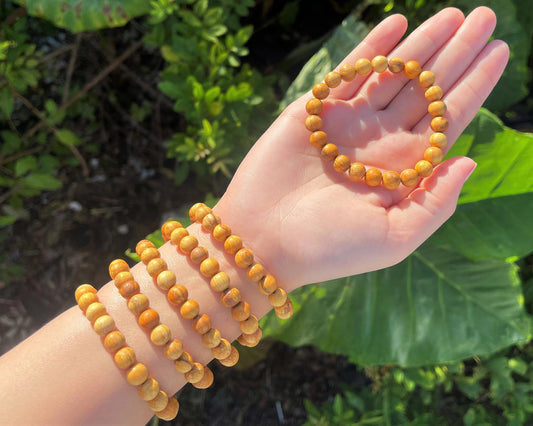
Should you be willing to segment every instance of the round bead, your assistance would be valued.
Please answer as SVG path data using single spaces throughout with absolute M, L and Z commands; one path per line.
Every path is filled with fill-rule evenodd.
M 433 72 L 428 70 L 424 70 L 426 71 L 422 71 L 418 77 L 418 82 L 419 86 L 423 88 L 427 88 L 433 85 L 435 81 L 435 76 Z
M 155 248 L 155 246 L 151 241 L 147 240 L 142 240 L 138 242 L 136 246 L 136 252 L 139 257 L 141 257 L 142 252 L 146 249 L 149 248 Z
M 294 311 L 294 309 L 291 301 L 288 297 L 286 302 L 283 306 L 274 308 L 276 314 L 278 318 L 283 319 L 287 319 L 291 317 Z
M 202 227 L 205 231 L 212 232 L 215 226 L 219 224 L 220 222 L 220 217 L 212 212 L 206 215 L 205 215 L 203 219 L 202 220 Z
M 111 279 L 114 279 L 116 275 L 120 272 L 127 271 L 129 271 L 129 266 L 124 260 L 120 259 L 115 259 L 110 263 L 109 268 L 109 272 Z
M 209 329 L 206 333 L 202 334 L 202 343 L 204 347 L 209 348 L 211 349 L 216 347 L 220 344 L 221 340 L 220 330 L 213 328 Z
M 446 105 L 443 101 L 439 100 L 438 101 L 434 101 L 429 104 L 428 107 L 428 113 L 433 116 L 441 116 L 445 114 L 447 109 Z
M 230 279 L 228 275 L 224 272 L 219 272 L 213 276 L 210 281 L 210 285 L 213 290 L 217 292 L 221 292 L 225 290 L 229 287 L 230 283 Z
M 134 365 L 136 361 L 135 353 L 131 347 L 125 346 L 117 351 L 114 356 L 115 364 L 121 369 L 127 369 Z
M 81 310 L 85 313 L 87 308 L 91 304 L 99 301 L 97 294 L 92 292 L 84 292 L 78 299 L 78 305 Z
M 241 301 L 241 296 L 240 292 L 237 288 L 233 287 L 226 292 L 221 296 L 221 300 L 224 305 L 225 306 L 229 308 L 233 307 Z
M 319 130 L 312 133 L 311 134 L 309 140 L 311 145 L 315 147 L 320 149 L 321 148 L 327 143 L 328 139 L 327 134 L 323 131 Z
M 447 119 L 443 117 L 439 116 L 440 117 L 434 117 L 431 121 L 430 125 L 433 131 L 436 132 L 444 132 L 448 129 L 449 125 L 449 123 Z
M 353 162 L 350 166 L 348 174 L 351 180 L 358 181 L 359 181 L 365 178 L 366 172 L 366 168 L 362 163 L 358 162 Z
M 211 352 L 214 358 L 218 359 L 222 359 L 226 358 L 231 354 L 231 350 L 232 346 L 228 340 L 222 338 L 217 346 L 211 348 Z
M 161 233 L 163 238 L 165 242 L 169 241 L 171 237 L 172 231 L 178 228 L 182 228 L 182 224 L 180 222 L 176 221 L 167 221 L 162 225 L 161 229 Z
M 263 294 L 268 295 L 272 293 L 278 288 L 276 279 L 271 275 L 267 275 L 259 281 L 258 286 L 259 289 Z
M 405 66 L 404 62 L 402 59 L 398 58 L 390 58 L 388 66 L 390 71 L 394 73 L 399 73 L 403 71 Z
M 96 294 L 98 292 L 97 291 L 92 285 L 88 284 L 83 284 L 79 286 L 78 286 L 75 292 L 75 299 L 78 304 L 79 299 L 83 294 L 88 293 L 92 293 Z
M 412 60 L 405 63 L 404 70 L 404 74 L 407 78 L 412 79 L 417 78 L 421 72 L 421 67 L 419 63 L 416 61 Z
M 227 253 L 232 254 L 234 255 L 237 251 L 241 249 L 243 245 L 242 240 L 241 238 L 235 235 L 231 235 L 225 240 L 224 244 L 224 248 Z
M 159 324 L 152 329 L 150 336 L 151 341 L 157 346 L 162 346 L 169 342 L 171 336 L 171 332 L 168 326 L 164 324 Z
M 430 86 L 425 92 L 425 96 L 426 100 L 430 102 L 434 101 L 439 100 L 441 99 L 443 94 L 442 89 L 438 86 Z
M 176 339 L 173 339 L 164 346 L 163 352 L 166 358 L 170 360 L 176 360 L 182 355 L 183 351 L 183 346 L 182 342 Z
M 163 410 L 164 410 L 168 403 L 168 397 L 167 395 L 164 391 L 160 390 L 159 391 L 155 398 L 149 401 L 148 402 L 149 407 L 155 412 L 159 412 Z
M 306 104 L 306 109 L 307 113 L 312 115 L 316 115 L 320 114 L 323 110 L 323 105 L 322 101 L 316 98 L 311 98 Z
M 159 392 L 159 384 L 156 380 L 152 378 L 148 378 L 146 381 L 137 387 L 137 393 L 143 400 L 148 401 L 152 400 L 156 397 Z
M 204 217 L 208 214 L 212 213 L 212 212 L 211 208 L 204 204 L 203 204 L 197 208 L 195 212 L 195 222 L 201 223 Z
M 141 261 L 146 265 L 147 264 L 152 260 L 160 257 L 159 251 L 155 248 L 153 247 L 149 247 L 145 249 L 144 250 L 140 256 Z
M 156 278 L 160 273 L 167 269 L 167 264 L 164 259 L 158 257 L 149 261 L 146 267 L 148 273 L 152 278 Z
M 162 289 L 163 290 L 168 291 L 176 282 L 176 277 L 174 273 L 172 271 L 168 270 L 164 270 L 157 275 L 157 279 L 156 280 L 158 287 Z
M 447 137 L 444 133 L 438 132 L 431 134 L 429 141 L 432 146 L 443 149 L 447 144 Z
M 213 236 L 217 241 L 224 242 L 231 234 L 231 228 L 226 224 L 217 224 L 213 230 Z
M 314 96 L 320 100 L 323 99 L 327 98 L 329 95 L 330 90 L 328 86 L 324 83 L 316 83 L 313 87 L 312 92 Z
M 204 374 L 204 366 L 197 362 L 193 362 L 191 370 L 184 374 L 184 376 L 186 381 L 193 384 L 196 383 L 202 379 Z
M 273 307 L 279 307 L 283 305 L 286 302 L 287 298 L 287 293 L 281 288 L 279 288 L 274 292 L 268 296 L 269 302 Z
M 119 291 L 122 297 L 126 299 L 130 298 L 134 295 L 139 293 L 140 289 L 139 284 L 135 281 L 128 281 L 124 283 L 119 287 Z
M 192 299 L 189 299 L 183 303 L 180 308 L 180 313 L 184 318 L 188 319 L 192 319 L 194 318 L 198 315 L 199 311 L 199 303 Z
M 85 314 L 87 319 L 92 323 L 98 318 L 108 313 L 107 312 L 105 307 L 102 303 L 98 302 L 94 302 L 87 307 L 86 312 Z
M 365 58 L 361 58 L 356 61 L 355 66 L 356 72 L 360 75 L 365 76 L 369 74 L 372 70 L 372 66 L 370 60 L 369 60 Z
M 178 372 L 183 373 L 190 371 L 191 370 L 193 361 L 191 355 L 187 352 L 183 352 L 181 356 L 174 363 L 175 368 Z
M 204 375 L 202 379 L 198 382 L 193 384 L 194 387 L 200 389 L 205 389 L 211 386 L 214 380 L 214 376 L 211 370 L 206 366 L 204 368 Z
M 220 363 L 225 366 L 228 367 L 234 366 L 238 362 L 239 358 L 239 354 L 237 350 L 234 346 L 231 346 L 231 348 L 230 355 L 227 357 L 219 360 Z
M 192 223 L 196 221 L 195 215 L 197 210 L 200 206 L 205 206 L 205 204 L 203 203 L 195 203 L 189 210 L 189 217 Z
M 416 163 L 415 168 L 415 169 L 419 176 L 424 178 L 428 177 L 432 174 L 433 170 L 433 165 L 429 162 L 425 160 L 421 160 Z
M 115 323 L 112 317 L 108 315 L 103 315 L 94 320 L 93 328 L 96 333 L 101 336 L 105 336 L 109 333 L 115 329 Z
M 306 118 L 305 123 L 305 125 L 308 130 L 313 132 L 321 129 L 323 124 L 323 122 L 320 116 L 316 115 L 310 115 Z
M 341 84 L 342 80 L 341 74 L 335 71 L 330 71 L 332 72 L 327 73 L 324 80 L 326 84 L 329 88 L 333 88 L 337 87 Z
M 366 171 L 365 176 L 365 180 L 367 184 L 368 185 L 374 187 L 380 185 L 380 184 L 382 180 L 382 174 L 380 170 L 376 168 L 371 168 Z
M 158 418 L 166 421 L 170 421 L 174 419 L 177 415 L 179 410 L 179 404 L 178 400 L 174 397 L 168 399 L 168 401 L 167 405 L 164 409 L 160 411 L 155 413 Z
M 260 341 L 262 336 L 262 332 L 261 328 L 258 327 L 254 333 L 248 334 L 241 334 L 238 339 L 239 343 L 244 346 L 250 347 L 254 347 L 258 345 Z
M 256 316 L 252 315 L 250 315 L 246 320 L 240 321 L 239 325 L 242 332 L 246 334 L 251 334 L 255 332 L 259 326 L 258 320 Z
M 128 370 L 126 374 L 126 378 L 129 384 L 136 386 L 140 385 L 148 379 L 149 375 L 148 369 L 145 365 L 141 363 L 137 363 Z
M 372 68 L 375 72 L 380 73 L 381 73 L 387 70 L 388 66 L 388 61 L 386 57 L 381 55 L 377 55 L 379 56 L 374 57 L 371 62 Z
M 329 161 L 333 161 L 338 155 L 338 149 L 336 145 L 331 143 L 327 143 L 321 150 L 321 156 L 324 160 Z
M 240 322 L 246 320 L 251 314 L 251 310 L 250 305 L 246 302 L 241 300 L 238 304 L 233 307 L 231 311 L 233 319 Z
M 391 190 L 395 189 L 399 186 L 401 181 L 400 176 L 400 174 L 394 171 L 386 171 L 388 172 L 384 172 L 382 178 L 384 187 Z
M 189 256 L 192 262 L 196 264 L 200 264 L 203 260 L 207 259 L 209 255 L 207 249 L 203 247 L 200 246 L 195 248 L 190 252 Z
M 118 288 L 124 283 L 130 281 L 134 281 L 134 278 L 130 271 L 122 271 L 115 275 L 114 281 L 114 285 Z
M 202 275 L 209 278 L 213 276 L 219 272 L 220 270 L 219 264 L 217 260 L 213 258 L 208 258 L 201 262 L 200 267 L 200 271 Z
M 183 237 L 180 242 L 179 245 L 180 250 L 184 253 L 189 254 L 192 250 L 198 246 L 198 241 L 196 237 L 189 235 Z
M 409 187 L 411 187 L 417 185 L 419 176 L 416 170 L 412 169 L 406 169 L 401 172 L 401 180 L 404 186 Z
M 430 147 L 425 150 L 424 155 L 424 159 L 429 162 L 434 166 L 438 164 L 442 161 L 444 155 L 441 149 L 436 147 Z
M 137 316 L 138 316 L 149 308 L 149 301 L 147 297 L 143 294 L 139 293 L 140 294 L 133 295 L 128 301 L 128 309 Z
M 188 292 L 186 287 L 180 284 L 176 284 L 170 288 L 167 294 L 167 298 L 170 303 L 174 305 L 179 306 L 183 304 L 188 298 Z
M 350 64 L 343 64 L 339 69 L 339 73 L 344 81 L 350 81 L 354 79 L 357 74 L 357 73 L 354 66 Z
M 256 263 L 248 267 L 247 272 L 247 276 L 250 281 L 257 282 L 266 275 L 264 268 L 262 265 Z
M 202 335 L 204 334 L 211 329 L 211 321 L 210 317 L 206 314 L 202 314 L 192 320 L 192 329 L 198 334 Z
M 119 330 L 114 330 L 105 335 L 104 342 L 104 346 L 107 351 L 113 354 L 125 345 L 126 341 L 125 342 L 125 337 Z
M 174 230 L 173 230 L 171 234 L 171 238 L 170 240 L 172 245 L 178 246 L 182 238 L 189 235 L 187 229 L 183 228 L 178 228 Z
M 235 263 L 241 268 L 247 268 L 253 264 L 254 257 L 253 254 L 249 249 L 245 248 L 241 248 L 235 255 Z
M 333 163 L 333 166 L 336 171 L 340 173 L 345 173 L 350 167 L 350 160 L 348 156 L 344 155 L 341 154 L 336 156 Z
M 159 324 L 160 318 L 158 313 L 154 309 L 149 308 L 144 311 L 139 315 L 138 320 L 139 325 L 147 330 L 151 331 L 155 327 Z

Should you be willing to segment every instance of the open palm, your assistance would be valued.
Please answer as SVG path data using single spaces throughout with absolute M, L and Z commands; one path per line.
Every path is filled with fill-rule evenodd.
M 304 124 L 306 117 L 305 104 L 313 96 L 309 93 L 290 105 L 259 140 L 244 160 L 216 210 L 271 271 L 290 289 L 303 284 L 361 273 L 389 266 L 402 260 L 424 241 L 453 213 L 461 187 L 476 165 L 468 158 L 450 159 L 437 167 L 431 176 L 420 181 L 417 187 L 388 190 L 382 187 L 369 187 L 363 182 L 352 182 L 347 175 L 336 172 L 330 163 L 321 159 L 319 151 L 309 144 L 309 133 Z M 449 148 L 471 120 L 498 80 L 508 60 L 508 46 L 499 40 L 488 43 L 497 19 L 489 8 L 478 8 L 466 18 L 456 9 L 445 9 L 425 22 L 398 46 L 407 26 L 405 18 L 399 15 L 391 16 L 378 25 L 348 56 L 340 65 L 380 55 L 418 61 L 424 70 L 434 71 L 437 83 L 443 90 L 450 127 L 447 132 Z M 370 167 L 399 171 L 411 167 L 422 157 L 432 131 L 423 91 L 414 80 L 387 72 L 356 78 L 333 89 L 325 102 L 323 129 L 343 154 Z

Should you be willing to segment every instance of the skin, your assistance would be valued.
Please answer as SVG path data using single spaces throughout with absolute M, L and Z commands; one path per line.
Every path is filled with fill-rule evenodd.
M 313 96 L 309 93 L 289 106 L 254 146 L 237 171 L 233 180 L 215 210 L 254 253 L 256 261 L 264 265 L 288 291 L 309 283 L 366 272 L 390 266 L 402 260 L 434 232 L 454 211 L 462 185 L 475 168 L 474 162 L 467 158 L 454 158 L 440 165 L 414 189 L 402 187 L 392 191 L 381 188 L 370 188 L 337 173 L 308 142 L 309 132 L 305 127 L 305 103 Z M 153 414 L 125 379 L 78 308 L 74 306 L 0 358 L 0 401 L 0 424 L 145 424 Z M 418 60 L 424 69 L 433 70 L 443 91 L 451 127 L 447 132 L 450 147 L 471 120 L 498 80 L 508 60 L 508 47 L 503 41 L 488 41 L 497 20 L 490 9 L 478 8 L 466 18 L 457 9 L 446 9 L 431 18 L 399 44 L 408 24 L 400 14 L 389 17 L 376 27 L 341 63 L 352 62 L 361 57 L 371 58 L 379 54 Z M 386 74 L 359 77 L 332 90 L 323 114 L 325 131 L 341 152 L 366 164 L 386 170 L 400 170 L 414 165 L 423 155 L 430 133 L 427 102 L 416 93 L 422 89 L 400 76 Z M 185 385 L 185 380 L 142 331 L 113 284 L 108 282 L 97 293 L 137 356 L 171 396 Z M 160 248 L 161 256 L 189 290 L 189 297 L 200 302 L 201 312 L 209 314 L 213 323 L 230 342 L 240 334 L 239 326 L 192 263 L 168 243 Z M 142 263 L 131 268 L 135 279 L 174 336 L 178 336 L 196 361 L 207 363 L 212 357 L 191 329 L 189 322 L 180 318 L 147 273 Z M 222 266 L 258 318 L 271 309 L 266 299 L 247 280 L 244 270 L 236 268 L 219 243 L 194 223 L 189 230 Z

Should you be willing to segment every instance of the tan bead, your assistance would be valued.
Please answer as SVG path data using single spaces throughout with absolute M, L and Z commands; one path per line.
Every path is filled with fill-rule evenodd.
M 204 374 L 204 366 L 197 362 L 193 362 L 191 370 L 184 374 L 184 376 L 186 381 L 193 384 L 196 383 L 202 379 Z
M 171 239 L 171 235 L 174 230 L 178 228 L 182 228 L 183 227 L 181 223 L 177 221 L 167 221 L 162 225 L 161 229 L 161 233 L 163 238 L 165 242 L 167 242 Z
M 156 281 L 159 288 L 163 290 L 168 291 L 176 282 L 176 277 L 174 273 L 172 271 L 168 270 L 164 270 L 157 275 L 157 277 Z
M 105 335 L 104 342 L 104 346 L 106 350 L 110 353 L 114 354 L 116 352 L 126 344 L 125 337 L 120 331 L 114 330 Z
M 441 149 L 436 147 L 430 147 L 425 150 L 424 155 L 424 159 L 429 162 L 434 166 L 440 163 L 443 159 L 444 155 Z
M 323 110 L 323 105 L 322 101 L 316 98 L 311 98 L 306 104 L 306 111 L 307 113 L 312 115 L 316 115 L 320 114 Z
M 312 133 L 311 134 L 309 140 L 311 145 L 315 147 L 320 149 L 321 148 L 327 143 L 328 139 L 327 134 L 323 131 L 319 130 Z
M 354 66 L 350 64 L 343 64 L 339 69 L 339 73 L 344 81 L 350 81 L 354 79 L 357 74 L 357 73 Z
M 170 303 L 177 306 L 181 306 L 188 298 L 188 292 L 186 287 L 180 284 L 176 284 L 170 288 L 167 294 L 167 298 Z
M 204 368 L 204 375 L 202 379 L 198 382 L 193 384 L 194 387 L 200 389 L 205 389 L 211 386 L 214 380 L 214 376 L 211 370 L 206 366 Z
M 180 242 L 182 238 L 189 235 L 187 229 L 183 228 L 178 228 L 174 230 L 173 230 L 171 234 L 171 244 L 172 244 L 179 247 Z
M 287 298 L 287 294 L 286 291 L 281 288 L 279 288 L 274 292 L 268 296 L 269 302 L 273 307 L 279 307 L 286 303 Z
M 134 281 L 134 277 L 130 271 L 122 271 L 115 275 L 114 281 L 114 285 L 118 288 L 124 283 L 130 281 Z
M 107 314 L 106 308 L 105 307 L 102 303 L 98 302 L 94 302 L 89 305 L 86 310 L 85 314 L 87 319 L 92 323 L 98 318 L 106 314 Z
M 434 101 L 429 104 L 428 107 L 428 113 L 433 116 L 441 116 L 445 114 L 447 110 L 446 104 L 443 101 L 439 100 L 438 101 Z
M 198 316 L 192 320 L 192 329 L 198 334 L 202 335 L 204 334 L 211 329 L 211 321 L 210 317 L 206 314 L 203 314 Z
M 237 251 L 241 249 L 243 245 L 242 240 L 241 238 L 235 235 L 231 235 L 225 240 L 224 244 L 224 248 L 227 253 L 232 254 L 234 255 Z
M 388 66 L 390 71 L 394 73 L 399 73 L 403 71 L 405 66 L 404 62 L 402 59 L 398 58 L 392 58 L 389 60 L 389 64 Z
M 189 235 L 183 237 L 180 242 L 179 245 L 180 250 L 184 253 L 189 254 L 192 250 L 198 246 L 198 241 L 196 237 Z
M 195 222 L 201 223 L 202 222 L 204 217 L 209 214 L 212 213 L 212 209 L 203 203 L 201 206 L 196 209 L 195 214 Z
M 421 160 L 416 163 L 415 168 L 415 169 L 419 176 L 423 178 L 428 177 L 432 174 L 433 170 L 433 165 L 429 162 L 425 160 Z
M 228 367 L 234 366 L 238 362 L 239 358 L 239 354 L 237 350 L 234 346 L 231 346 L 231 348 L 230 355 L 227 357 L 219 360 L 220 363 L 225 366 Z
M 172 397 L 168 399 L 168 401 L 167 406 L 162 410 L 158 412 L 155 413 L 158 418 L 166 421 L 170 421 L 174 419 L 177 415 L 179 410 L 179 403 L 175 397 Z
M 213 276 L 210 281 L 210 285 L 213 290 L 217 292 L 221 292 L 225 290 L 229 287 L 230 283 L 230 279 L 228 275 L 224 272 L 219 272 Z
M 180 309 L 180 313 L 184 318 L 188 319 L 192 319 L 196 317 L 199 313 L 199 306 L 198 302 L 192 299 L 189 299 L 181 305 Z
M 137 393 L 143 400 L 148 401 L 153 400 L 158 394 L 160 389 L 159 384 L 156 380 L 152 378 L 148 378 L 146 381 L 137 387 Z
M 200 271 L 202 275 L 209 278 L 213 276 L 219 272 L 220 268 L 219 264 L 217 260 L 213 258 L 208 258 L 201 262 L 200 267 Z
M 240 301 L 238 304 L 233 307 L 231 311 L 233 319 L 240 322 L 246 320 L 251 314 L 251 309 L 249 304 L 245 301 Z
M 84 292 L 78 299 L 78 305 L 81 310 L 85 313 L 87 308 L 91 304 L 99 301 L 97 294 L 92 292 Z
M 348 156 L 344 155 L 340 154 L 342 155 L 337 155 L 334 160 L 333 166 L 336 171 L 340 173 L 345 173 L 350 167 L 350 160 Z
M 323 124 L 323 121 L 321 117 L 317 115 L 310 115 L 306 118 L 305 123 L 305 125 L 308 130 L 313 132 L 321 129 Z
M 136 363 L 136 358 L 135 353 L 131 347 L 125 346 L 117 351 L 114 356 L 114 360 L 116 365 L 121 369 L 128 369 Z
M 436 132 L 445 132 L 449 127 L 449 123 L 447 119 L 443 117 L 439 116 L 440 117 L 434 117 L 431 121 L 430 125 L 433 131 Z
M 140 294 L 133 295 L 128 301 L 128 309 L 137 316 L 138 316 L 149 308 L 149 301 L 147 297 L 143 294 L 139 293 Z
M 419 176 L 417 171 L 414 169 L 406 169 L 401 172 L 400 177 L 401 175 L 401 180 L 404 186 L 409 187 L 415 186 L 418 184 L 418 180 Z
M 115 323 L 112 317 L 108 315 L 103 315 L 94 320 L 93 328 L 96 333 L 101 336 L 105 336 L 116 328 Z
M 314 96 L 320 100 L 323 99 L 327 98 L 329 96 L 330 90 L 328 86 L 324 83 L 316 83 L 313 87 L 312 92 Z
M 160 320 L 159 314 L 153 309 L 149 308 L 144 311 L 139 315 L 138 320 L 139 325 L 149 331 L 150 331 L 159 324 Z
M 321 156 L 324 160 L 329 161 L 333 161 L 338 155 L 338 149 L 336 145 L 331 143 L 327 143 L 321 150 Z
M 222 293 L 221 300 L 225 307 L 231 308 L 233 307 L 241 301 L 241 296 L 240 292 L 237 288 L 233 287 L 234 288 L 231 288 L 223 294 Z
M 247 268 L 253 264 L 254 257 L 252 251 L 246 248 L 241 248 L 235 255 L 235 262 L 239 268 Z
M 326 84 L 329 88 L 333 88 L 337 87 L 341 84 L 342 80 L 341 74 L 335 71 L 330 71 L 332 72 L 327 73 L 324 80 Z
M 291 317 L 294 311 L 294 309 L 291 301 L 288 297 L 286 302 L 283 306 L 274 308 L 277 317 L 281 319 L 287 319 Z
M 276 279 L 271 275 L 267 275 L 259 281 L 258 286 L 259 289 L 263 294 L 268 295 L 272 293 L 278 288 Z
M 254 333 L 248 334 L 241 334 L 238 338 L 239 343 L 244 346 L 250 347 L 254 347 L 258 345 L 260 341 L 262 336 L 262 332 L 261 328 L 258 327 L 255 331 Z
M 153 278 L 155 278 L 162 272 L 166 270 L 167 270 L 167 264 L 164 259 L 158 257 L 149 261 L 147 265 L 146 266 L 148 274 Z
M 219 330 L 214 328 L 210 328 L 206 333 L 202 334 L 201 340 L 204 347 L 209 348 L 211 349 L 216 347 L 220 344 L 221 340 L 221 335 Z
M 114 279 L 116 275 L 120 272 L 127 271 L 129 271 L 129 266 L 124 260 L 120 259 L 115 259 L 110 263 L 109 268 L 109 272 L 111 279 Z
M 360 75 L 365 76 L 369 74 L 372 70 L 372 66 L 370 60 L 366 59 L 367 58 L 362 58 L 358 60 L 357 60 L 355 64 L 355 68 L 357 73 Z
M 160 390 L 159 391 L 156 397 L 148 402 L 148 406 L 155 412 L 159 412 L 163 410 L 164 410 L 168 403 L 168 397 L 167 395 L 164 391 Z
M 380 170 L 376 168 L 371 168 L 366 171 L 365 176 L 365 180 L 367 184 L 368 185 L 374 187 L 380 185 L 380 184 L 382 180 L 382 174 Z
M 222 359 L 226 358 L 231 354 L 231 350 L 232 346 L 228 340 L 222 338 L 217 346 L 211 348 L 211 352 L 214 358 L 218 359 Z
M 353 162 L 350 166 L 348 173 L 350 179 L 354 181 L 359 181 L 364 179 L 366 174 L 366 168 L 362 163 L 358 162 Z
M 209 254 L 206 248 L 200 246 L 195 248 L 190 252 L 189 257 L 192 262 L 196 264 L 199 264 L 204 260 L 208 258 Z
M 443 149 L 447 144 L 447 137 L 444 133 L 438 132 L 431 134 L 429 141 L 432 146 Z
M 182 355 L 183 351 L 183 346 L 182 342 L 176 339 L 173 339 L 164 346 L 163 352 L 166 358 L 170 360 L 176 360 Z
M 202 206 L 202 207 L 206 205 L 203 203 L 195 203 L 189 210 L 189 217 L 191 221 L 192 222 L 196 222 L 196 220 L 195 215 L 198 208 Z
M 170 341 L 171 337 L 171 332 L 168 326 L 164 324 L 159 324 L 154 327 L 151 332 L 150 337 L 151 341 L 157 346 L 162 346 L 166 344 Z
M 386 171 L 388 172 L 384 172 L 382 178 L 384 187 L 391 190 L 396 189 L 400 184 L 401 183 L 400 174 L 394 171 Z
M 388 61 L 386 57 L 381 55 L 377 55 L 379 56 L 374 57 L 371 62 L 372 68 L 375 72 L 380 73 L 381 73 L 387 70 L 388 66 Z
M 435 76 L 433 72 L 428 70 L 424 70 L 426 71 L 422 71 L 418 77 L 418 82 L 419 86 L 423 88 L 427 88 L 433 85 L 435 81 Z
M 202 222 L 202 227 L 205 231 L 212 232 L 215 226 L 219 224 L 221 222 L 220 217 L 212 212 L 208 214 L 203 217 Z
M 425 92 L 425 96 L 426 100 L 431 102 L 434 101 L 439 100 L 441 99 L 443 94 L 442 90 L 440 86 L 430 86 Z
M 140 289 L 139 284 L 135 281 L 127 281 L 122 284 L 119 288 L 119 293 L 120 291 L 121 296 L 127 300 L 133 296 L 134 295 L 139 293 Z
M 410 79 L 413 79 L 418 77 L 422 70 L 420 64 L 416 61 L 412 60 L 405 63 L 404 69 L 403 71 L 405 76 Z
M 174 365 L 176 370 L 181 373 L 185 373 L 191 370 L 192 366 L 193 360 L 190 354 L 189 353 L 184 351 L 180 357 L 174 363 Z
M 128 370 L 126 374 L 126 378 L 129 384 L 136 386 L 140 385 L 148 379 L 149 375 L 148 369 L 145 365 L 141 363 L 137 363 Z
M 83 284 L 79 286 L 78 286 L 75 292 L 75 299 L 78 304 L 79 299 L 83 294 L 88 293 L 92 293 L 96 294 L 98 292 L 97 291 L 92 285 L 88 284 Z
M 213 236 L 217 241 L 224 242 L 231 234 L 231 228 L 226 224 L 217 224 L 213 230 Z
M 139 257 L 141 257 L 142 252 L 146 249 L 149 248 L 155 248 L 155 246 L 151 241 L 147 240 L 142 240 L 138 242 L 136 246 L 136 252 Z
M 152 260 L 160 257 L 160 253 L 157 249 L 152 247 L 148 247 L 142 252 L 140 258 L 142 262 L 146 265 L 147 264 Z
M 251 334 L 255 332 L 259 326 L 258 320 L 256 316 L 252 314 L 246 320 L 240 321 L 239 325 L 242 332 L 246 334 Z
M 256 263 L 248 267 L 247 272 L 247 276 L 250 281 L 257 282 L 266 275 L 264 268 L 262 265 Z

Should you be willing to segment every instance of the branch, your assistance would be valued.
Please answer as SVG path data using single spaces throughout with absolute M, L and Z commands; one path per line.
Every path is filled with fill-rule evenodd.
M 77 57 L 77 55 L 81 40 L 81 33 L 78 33 L 76 36 L 74 47 L 71 54 L 66 74 L 63 94 L 62 99 L 62 103 L 66 102 L 68 98 L 72 76 Z

